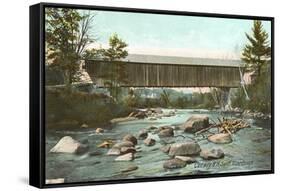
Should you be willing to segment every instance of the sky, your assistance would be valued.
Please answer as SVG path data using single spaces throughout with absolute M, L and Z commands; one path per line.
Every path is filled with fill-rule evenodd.
M 98 38 L 96 42 L 89 47 L 99 47 L 108 48 L 108 39 L 113 33 L 117 33 L 119 37 L 123 39 L 128 45 L 127 50 L 132 54 L 141 54 L 164 55 L 172 56 L 195 57 L 220 58 L 223 59 L 239 59 L 243 47 L 247 41 L 244 32 L 251 33 L 251 28 L 253 24 L 253 20 L 232 19 L 188 16 L 166 15 L 138 13 L 115 12 L 109 11 L 95 11 L 96 15 L 94 20 L 92 34 Z M 270 34 L 270 21 L 263 21 L 264 29 Z

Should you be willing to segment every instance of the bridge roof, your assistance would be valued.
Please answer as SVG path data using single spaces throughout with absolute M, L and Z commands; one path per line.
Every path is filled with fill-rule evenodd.
M 241 66 L 242 62 L 240 60 L 222 59 L 207 58 L 189 57 L 166 56 L 153 55 L 133 54 L 129 54 L 126 58 L 121 61 L 135 63 L 157 64 L 163 64 L 184 65 L 188 65 L 209 66 L 216 66 L 233 67 L 237 67 Z

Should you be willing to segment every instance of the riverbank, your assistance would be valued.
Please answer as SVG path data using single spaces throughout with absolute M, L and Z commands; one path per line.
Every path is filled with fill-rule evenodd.
M 111 119 L 118 117 L 126 116 L 133 111 L 133 110 L 122 105 L 116 103 L 111 97 L 101 93 L 99 94 L 91 94 L 84 92 L 72 90 L 71 91 L 64 89 L 46 89 L 46 113 L 49 113 L 46 116 L 46 129 L 58 129 L 78 130 L 81 128 L 88 128 L 109 127 Z
M 113 124 L 113 128 L 105 129 L 103 133 L 96 133 L 96 128 L 89 128 L 77 130 L 70 130 L 58 131 L 54 130 L 47 132 L 46 139 L 46 175 L 47 179 L 64 178 L 64 182 L 78 181 L 113 180 L 119 179 L 167 176 L 178 176 L 194 174 L 217 173 L 262 170 L 270 169 L 271 137 L 270 120 L 266 120 L 261 123 L 253 119 L 246 119 L 252 128 L 245 128 L 232 135 L 231 134 L 232 141 L 224 144 L 218 144 L 211 142 L 205 138 L 201 140 L 200 136 L 195 137 L 193 133 L 184 131 L 179 125 L 185 123 L 187 119 L 194 115 L 202 115 L 207 116 L 210 120 L 216 120 L 220 117 L 220 113 L 206 110 L 177 110 L 173 116 L 159 118 L 156 120 L 150 120 L 147 118 Z M 192 141 L 193 139 L 197 140 L 201 150 L 208 151 L 215 149 L 218 156 L 221 156 L 219 149 L 223 151 L 225 157 L 211 160 L 207 160 L 203 158 L 207 153 L 203 153 L 192 157 L 195 162 L 189 164 L 180 162 L 183 158 L 170 161 L 171 157 L 167 153 L 163 152 L 163 147 L 169 144 L 188 141 Z M 70 136 L 75 140 L 88 146 L 87 151 L 82 154 L 74 154 L 52 153 L 49 152 L 58 142 L 62 138 L 66 136 Z M 137 138 L 137 144 L 133 147 L 136 151 L 134 156 L 126 156 L 129 161 L 124 161 L 124 157 L 115 160 L 120 156 L 112 155 L 108 155 L 109 150 L 117 143 L 121 143 L 126 135 L 129 133 Z M 166 167 L 174 162 L 183 167 L 170 169 L 164 168 L 164 162 Z M 97 147 L 106 141 L 112 141 L 111 147 Z M 172 127 L 174 136 L 164 137 L 160 137 L 164 134 L 169 135 Z M 164 114 L 175 110 L 162 109 Z M 144 129 L 149 130 L 141 136 L 140 133 Z M 62 169 L 57 172 L 57 168 Z

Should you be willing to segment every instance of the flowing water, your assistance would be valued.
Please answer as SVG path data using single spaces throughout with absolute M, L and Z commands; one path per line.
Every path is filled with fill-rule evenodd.
M 123 136 L 129 133 L 135 135 L 142 129 L 152 126 L 160 127 L 166 125 L 174 125 L 183 123 L 192 115 L 200 113 L 206 115 L 215 120 L 220 116 L 218 112 L 213 112 L 205 110 L 177 110 L 175 116 L 154 120 L 144 119 L 133 121 L 120 123 L 100 134 L 95 134 L 95 128 L 77 131 L 59 131 L 53 130 L 46 133 L 46 179 L 65 178 L 65 182 L 80 182 L 104 180 L 129 179 L 151 177 L 176 176 L 198 174 L 205 174 L 247 171 L 271 170 L 271 120 L 264 120 L 246 119 L 251 124 L 251 128 L 246 128 L 239 131 L 233 135 L 233 142 L 229 144 L 217 144 L 211 143 L 206 140 L 198 142 L 202 149 L 207 148 L 221 148 L 224 152 L 226 156 L 222 159 L 204 161 L 200 157 L 196 157 L 197 162 L 180 169 L 169 170 L 163 169 L 163 162 L 169 158 L 168 155 L 159 150 L 163 143 L 156 134 L 149 134 L 149 136 L 154 138 L 157 142 L 154 146 L 148 147 L 139 141 L 138 146 L 141 151 L 136 153 L 136 157 L 133 161 L 123 162 L 113 161 L 117 156 L 106 156 L 108 149 L 96 147 L 104 140 L 111 139 L 116 141 L 121 140 Z M 68 135 L 79 141 L 83 141 L 87 140 L 90 147 L 89 152 L 82 155 L 55 153 L 49 153 L 49 151 L 62 137 Z M 133 166 L 138 166 L 138 169 L 130 172 L 121 172 Z M 175 137 L 167 141 L 183 141 L 183 137 Z M 182 134 L 184 133 L 178 129 L 175 134 Z M 171 110 L 165 109 L 164 112 L 168 112 Z M 190 137 L 192 134 L 184 134 Z

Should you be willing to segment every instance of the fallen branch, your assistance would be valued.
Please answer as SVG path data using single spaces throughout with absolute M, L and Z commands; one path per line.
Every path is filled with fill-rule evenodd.
M 216 125 L 212 125 L 208 127 L 203 129 L 196 132 L 195 131 L 195 136 L 197 136 L 197 135 L 207 131 L 211 129 L 212 128 L 216 127 Z

